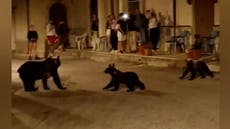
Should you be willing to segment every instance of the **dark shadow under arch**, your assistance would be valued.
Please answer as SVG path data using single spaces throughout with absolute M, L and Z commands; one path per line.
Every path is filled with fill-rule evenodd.
M 60 21 L 65 21 L 63 22 L 67 23 L 67 13 L 66 8 L 62 3 L 56 2 L 58 3 L 54 3 L 49 9 L 49 20 L 51 20 L 55 23 L 53 24 L 57 24 L 59 20 Z

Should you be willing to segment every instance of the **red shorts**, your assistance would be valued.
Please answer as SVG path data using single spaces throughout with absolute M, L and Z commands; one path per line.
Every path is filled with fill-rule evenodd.
M 48 43 L 52 44 L 57 42 L 58 41 L 58 37 L 56 36 L 47 36 Z

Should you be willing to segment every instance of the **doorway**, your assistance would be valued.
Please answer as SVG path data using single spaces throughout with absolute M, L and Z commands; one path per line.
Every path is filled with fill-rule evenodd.
M 49 9 L 49 20 L 52 20 L 56 26 L 58 22 L 61 21 L 65 21 L 63 22 L 67 23 L 67 18 L 66 7 L 61 3 L 54 3 Z

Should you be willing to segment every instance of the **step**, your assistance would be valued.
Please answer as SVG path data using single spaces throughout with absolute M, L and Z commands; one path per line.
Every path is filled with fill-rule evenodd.
M 99 62 L 112 62 L 110 63 L 117 62 L 122 62 L 120 61 L 126 62 L 130 62 L 139 63 L 147 65 L 156 67 L 169 68 L 181 68 L 185 67 L 185 54 L 166 55 L 162 54 L 159 55 L 145 56 L 133 53 L 118 53 L 102 52 L 87 50 L 86 50 L 66 49 L 66 51 L 62 53 L 61 58 L 68 59 L 77 59 L 81 58 L 90 59 Z M 216 62 L 213 63 L 213 61 L 210 62 L 211 57 L 205 57 L 204 60 L 207 60 L 209 68 L 213 71 L 216 72 L 220 72 L 220 66 L 218 62 L 214 63 Z M 26 55 L 27 54 L 18 53 L 17 54 L 13 54 L 13 57 L 20 58 L 27 58 Z

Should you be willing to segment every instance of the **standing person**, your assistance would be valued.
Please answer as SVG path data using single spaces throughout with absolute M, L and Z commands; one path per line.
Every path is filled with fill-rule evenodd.
M 99 25 L 98 21 L 99 22 L 96 14 L 93 14 L 91 20 L 91 28 L 92 42 L 93 50 L 96 50 L 98 46 L 97 47 L 97 43 L 98 39 L 97 41 L 98 37 L 98 23 Z
M 127 22 L 128 29 L 127 36 L 127 47 L 126 51 L 131 52 L 136 52 L 137 48 L 137 44 L 136 41 L 137 43 L 136 34 L 137 29 L 134 23 L 135 21 L 135 17 L 136 17 L 133 11 L 131 11 L 129 17 L 128 21 Z
M 68 46 L 69 48 L 68 36 L 69 30 L 65 22 L 61 20 L 61 21 L 58 22 L 57 29 L 57 34 L 60 41 L 61 46 L 64 51 Z
M 159 38 L 159 23 L 155 12 L 151 12 L 150 14 L 148 27 L 149 31 L 149 37 L 151 44 L 152 42 L 153 48 L 152 47 L 153 51 L 154 53 L 157 49 L 157 46 Z
M 141 14 L 139 9 L 136 10 L 135 26 L 136 26 L 138 31 L 140 35 L 140 42 L 139 42 L 142 46 L 142 44 L 146 44 L 147 43 L 149 38 L 148 37 L 148 20 L 145 16 L 144 14 Z
M 109 15 L 107 16 L 106 27 L 106 40 L 107 38 L 106 47 L 105 45 L 106 50 L 110 51 L 111 49 L 111 26 L 112 22 L 111 15 Z
M 48 50 L 48 55 L 54 55 L 54 50 L 58 48 L 60 42 L 59 41 L 58 36 L 56 32 L 55 25 L 54 27 L 53 21 L 49 21 L 49 22 L 46 27 L 47 40 Z
M 110 42 L 111 40 L 112 51 L 110 52 L 115 51 L 117 50 L 118 39 L 117 36 L 117 32 L 116 28 L 117 20 L 116 20 L 114 15 L 111 15 L 111 34 L 110 39 L 111 37 Z
M 37 45 L 38 35 L 37 31 L 34 29 L 34 25 L 31 24 L 29 27 L 29 32 L 28 30 L 27 38 L 29 42 L 28 47 L 28 53 L 29 57 L 28 59 L 30 60 L 34 58 L 37 59 L 39 59 L 38 55 L 37 57 L 36 49 Z M 32 55 L 34 54 L 35 56 Z
M 118 43 L 118 50 L 120 53 L 124 53 L 125 51 L 126 40 L 127 30 L 127 25 L 125 19 L 123 17 L 124 13 L 120 13 L 119 15 L 119 19 L 116 26 L 117 31 Z

